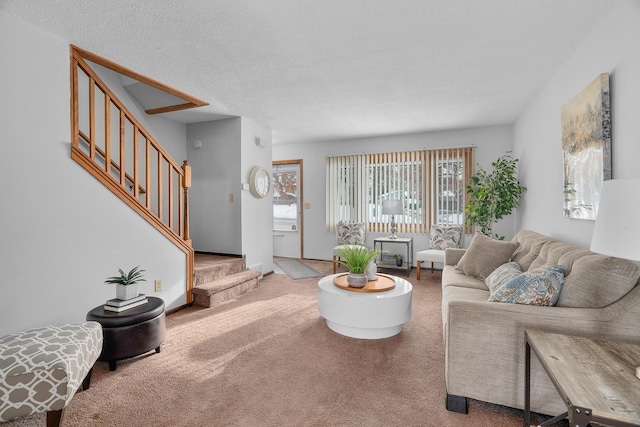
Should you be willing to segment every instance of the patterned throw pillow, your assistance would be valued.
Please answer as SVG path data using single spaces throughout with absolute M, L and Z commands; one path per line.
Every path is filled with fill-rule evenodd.
M 520 265 L 516 262 L 509 262 L 504 264 L 503 264 L 495 270 L 486 278 L 485 283 L 491 292 L 493 292 L 498 288 L 512 279 L 522 274 L 522 270 Z
M 448 248 L 459 248 L 463 230 L 463 226 L 432 225 L 430 232 L 431 249 L 437 249 L 444 250 Z
M 365 239 L 365 229 L 363 223 L 349 223 L 339 222 L 336 227 L 336 233 L 337 243 L 340 245 L 352 245 L 360 243 L 364 243 Z
M 565 266 L 552 266 L 546 265 L 530 271 L 525 272 L 509 281 L 491 293 L 488 300 L 497 302 L 546 306 L 552 306 L 556 304 L 564 281 Z

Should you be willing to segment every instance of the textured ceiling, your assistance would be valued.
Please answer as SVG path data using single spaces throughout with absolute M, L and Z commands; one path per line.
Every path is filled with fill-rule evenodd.
M 210 103 L 206 106 L 174 117 L 186 122 L 209 120 L 217 114 L 249 117 L 273 129 L 274 142 L 336 139 L 512 123 L 535 94 L 581 42 L 597 20 L 612 6 L 614 0 L 222 0 L 171 1 L 167 0 L 0 0 L 0 12 L 31 24 L 76 45 Z

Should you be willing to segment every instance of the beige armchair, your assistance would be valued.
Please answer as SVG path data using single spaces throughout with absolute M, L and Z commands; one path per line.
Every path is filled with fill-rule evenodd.
M 431 262 L 431 273 L 434 273 L 434 263 L 442 263 L 444 266 L 444 257 L 445 249 L 450 248 L 459 248 L 462 244 L 464 233 L 464 227 L 461 225 L 439 225 L 435 224 L 431 227 L 430 234 L 431 249 L 428 249 L 416 252 L 416 279 L 420 280 L 421 262 Z
M 337 265 L 336 261 L 340 259 L 339 254 L 340 249 L 346 247 L 365 243 L 365 227 L 363 223 L 349 223 L 339 222 L 336 227 L 336 236 L 338 245 L 333 248 L 333 273 L 337 273 Z

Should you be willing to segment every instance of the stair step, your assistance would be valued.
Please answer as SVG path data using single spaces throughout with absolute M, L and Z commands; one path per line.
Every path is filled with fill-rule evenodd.
M 226 276 L 203 284 L 198 285 L 192 289 L 193 299 L 193 304 L 199 306 L 206 307 L 210 307 L 232 299 L 256 287 L 258 283 L 258 279 L 261 274 L 261 271 L 251 270 L 244 270 L 244 271 Z
M 200 259 L 196 259 L 196 262 L 194 266 L 194 276 L 195 280 L 194 285 L 197 286 L 215 281 L 229 275 L 239 273 L 245 270 L 245 258 L 236 258 L 234 259 L 210 261 Z

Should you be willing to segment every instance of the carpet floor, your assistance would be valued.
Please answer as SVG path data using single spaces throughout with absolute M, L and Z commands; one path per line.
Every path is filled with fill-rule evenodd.
M 75 395 L 65 414 L 63 427 L 114 426 L 386 426 L 522 426 L 522 411 L 470 400 L 468 416 L 445 410 L 444 351 L 442 340 L 440 274 L 424 272 L 420 281 L 415 280 L 415 270 L 409 279 L 414 286 L 412 317 L 399 335 L 381 340 L 362 340 L 345 337 L 329 330 L 317 309 L 317 278 L 294 280 L 282 274 L 267 275 L 255 289 L 223 305 L 212 308 L 189 307 L 167 317 L 167 336 L 160 354 L 153 353 L 119 362 L 117 370 L 111 373 L 106 362 L 98 362 L 95 367 L 90 389 Z M 44 415 L 37 415 L 10 422 L 6 426 L 44 426 Z M 330 262 L 308 261 L 314 269 L 326 275 L 331 273 L 332 266 Z

